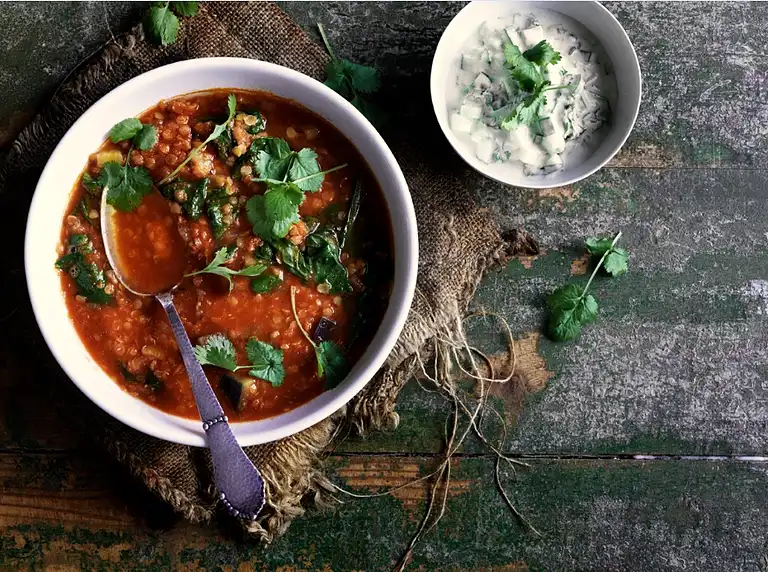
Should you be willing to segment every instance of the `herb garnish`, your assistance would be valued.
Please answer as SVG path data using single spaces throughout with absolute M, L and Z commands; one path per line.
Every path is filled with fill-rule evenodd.
M 96 197 L 100 196 L 103 189 L 101 185 L 95 180 L 91 177 L 89 173 L 85 172 L 82 176 L 81 181 L 83 186 L 88 194 Z
M 594 321 L 598 310 L 598 304 L 594 297 L 587 292 L 599 270 L 603 266 L 612 276 L 617 276 L 627 271 L 627 265 L 628 253 L 623 249 L 614 247 L 622 235 L 620 231 L 613 239 L 607 238 L 599 239 L 593 238 L 586 240 L 587 250 L 594 255 L 601 255 L 588 281 L 584 287 L 574 284 L 569 284 L 554 291 L 549 297 L 547 301 L 550 312 L 548 324 L 549 335 L 553 341 L 567 341 L 577 338 L 583 326 Z M 608 270 L 607 262 L 612 256 L 611 270 Z
M 349 371 L 349 367 L 342 348 L 334 342 L 329 340 L 315 343 L 309 335 L 304 329 L 299 319 L 296 308 L 295 297 L 296 288 L 291 286 L 291 305 L 295 321 L 304 336 L 312 346 L 316 355 L 318 376 L 325 379 L 325 389 L 333 389 L 345 378 Z
M 233 270 L 223 265 L 232 259 L 237 249 L 233 244 L 229 246 L 220 248 L 216 251 L 212 260 L 208 265 L 201 270 L 186 274 L 185 277 L 189 277 L 206 273 L 217 275 L 225 278 L 229 284 L 229 291 L 231 292 L 233 288 L 232 276 L 240 276 L 253 277 L 262 274 L 268 267 L 266 264 L 260 263 L 245 267 L 240 270 Z
M 159 185 L 164 185 L 173 179 L 185 165 L 209 143 L 218 138 L 227 129 L 235 114 L 236 106 L 237 102 L 234 94 L 229 94 L 228 99 L 228 117 L 224 123 L 216 125 L 211 133 L 205 141 L 191 151 L 188 155 L 170 174 L 160 181 Z
M 505 58 L 510 80 L 514 81 L 518 91 L 528 93 L 509 114 L 500 121 L 501 127 L 506 130 L 511 130 L 520 125 L 535 125 L 541 118 L 541 114 L 547 102 L 545 92 L 554 89 L 558 89 L 564 86 L 550 87 L 552 83 L 544 78 L 547 65 L 554 64 L 560 61 L 561 56 L 545 39 L 523 53 L 515 44 L 509 42 L 504 45 Z
M 68 252 L 56 261 L 56 267 L 69 273 L 74 280 L 78 295 L 85 297 L 88 302 L 99 304 L 107 304 L 113 301 L 113 296 L 105 292 L 106 282 L 104 272 L 94 263 L 88 263 L 85 256 L 93 252 L 93 245 L 86 234 L 74 234 L 69 238 Z
M 177 38 L 179 26 L 179 21 L 176 15 L 185 16 L 194 16 L 199 12 L 198 2 L 194 1 L 174 1 L 172 2 L 154 2 L 152 7 L 148 10 L 144 17 L 143 26 L 145 33 L 150 40 L 156 44 L 165 45 L 174 43 Z
M 201 365 L 212 365 L 234 372 L 243 369 L 247 369 L 250 376 L 268 381 L 274 387 L 279 387 L 283 383 L 285 372 L 283 365 L 283 351 L 267 343 L 259 341 L 255 338 L 250 338 L 246 345 L 246 353 L 251 365 L 237 365 L 234 344 L 222 334 L 214 334 L 207 337 L 203 345 L 196 345 L 194 349 L 195 357 Z
M 133 145 L 141 150 L 150 150 L 157 142 L 157 131 L 153 124 L 142 124 L 137 118 L 128 118 L 119 122 L 113 126 L 109 133 L 110 140 L 114 143 L 131 140 Z
M 331 58 L 326 67 L 327 78 L 325 84 L 348 100 L 354 106 L 376 126 L 381 126 L 385 121 L 385 116 L 379 108 L 367 100 L 366 96 L 377 92 L 380 86 L 380 80 L 379 71 L 375 68 L 354 63 L 348 60 L 337 58 L 331 48 L 322 24 L 318 22 L 317 26 L 326 49 Z
M 105 163 L 97 181 L 107 193 L 107 202 L 119 210 L 124 211 L 133 211 L 140 205 L 143 197 L 151 193 L 153 189 L 153 182 L 149 173 L 144 167 L 130 166 L 130 152 L 123 165 L 114 161 Z

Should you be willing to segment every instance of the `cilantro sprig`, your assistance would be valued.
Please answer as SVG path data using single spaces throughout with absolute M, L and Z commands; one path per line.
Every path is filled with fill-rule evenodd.
M 375 105 L 368 100 L 367 96 L 376 93 L 380 87 L 380 72 L 375 68 L 354 63 L 345 59 L 340 59 L 336 57 L 327 38 L 323 24 L 317 23 L 318 29 L 326 49 L 331 58 L 326 67 L 327 78 L 325 84 L 348 100 L 354 106 L 375 126 L 380 127 L 386 120 L 384 113 Z
M 274 387 L 279 387 L 284 382 L 283 350 L 251 337 L 246 344 L 246 354 L 250 363 L 249 365 L 237 365 L 235 348 L 231 341 L 222 334 L 214 334 L 207 337 L 203 345 L 195 345 L 194 352 L 196 358 L 201 365 L 210 365 L 234 372 L 240 370 L 247 369 L 249 376 L 267 381 Z
M 213 274 L 225 278 L 229 284 L 229 291 L 231 292 L 233 288 L 232 276 L 239 276 L 254 277 L 261 274 L 268 268 L 268 264 L 260 263 L 245 267 L 240 270 L 234 270 L 223 265 L 232 259 L 238 247 L 232 245 L 229 246 L 220 248 L 215 253 L 213 258 L 209 264 L 201 270 L 186 274 L 185 277 L 189 277 L 202 274 Z
M 147 169 L 130 165 L 130 151 L 124 164 L 112 161 L 104 164 L 97 181 L 103 187 L 107 194 L 107 202 L 118 210 L 125 211 L 133 211 L 140 205 L 143 197 L 151 193 L 153 189 L 153 181 Z
M 598 303 L 592 295 L 587 293 L 601 267 L 612 276 L 617 276 L 627 272 L 628 253 L 623 249 L 615 246 L 623 234 L 619 232 L 614 238 L 591 238 L 586 241 L 587 251 L 594 256 L 600 257 L 586 285 L 569 284 L 557 289 L 549 296 L 547 303 L 549 310 L 548 330 L 550 338 L 554 341 L 569 341 L 578 337 L 583 326 L 594 321 L 598 311 Z
M 504 47 L 505 63 L 510 80 L 516 85 L 519 92 L 526 94 L 522 99 L 500 122 L 502 129 L 511 130 L 520 125 L 534 125 L 541 119 L 541 115 L 547 103 L 546 92 L 563 87 L 559 86 L 552 87 L 550 81 L 544 78 L 547 65 L 559 63 L 561 55 L 544 39 L 535 46 L 523 52 L 520 48 L 511 42 L 507 42 Z
M 145 15 L 143 22 L 143 28 L 146 36 L 154 43 L 164 45 L 175 43 L 177 39 L 179 27 L 179 20 L 177 16 L 195 16 L 199 10 L 198 1 L 175 1 L 167 2 L 154 2 L 152 6 Z
M 224 123 L 216 125 L 211 133 L 206 140 L 192 150 L 184 160 L 167 176 L 159 182 L 160 187 L 176 177 L 183 167 L 209 143 L 221 136 L 227 129 L 235 114 L 237 102 L 234 94 L 229 94 L 228 99 L 228 117 Z
M 318 377 L 325 380 L 325 389 L 333 389 L 344 379 L 349 372 L 349 366 L 344 355 L 344 351 L 339 345 L 332 341 L 328 340 L 316 343 L 304 329 L 299 319 L 296 307 L 295 297 L 296 287 L 291 287 L 290 295 L 293 314 L 299 329 L 314 349 L 317 362 L 317 367 Z

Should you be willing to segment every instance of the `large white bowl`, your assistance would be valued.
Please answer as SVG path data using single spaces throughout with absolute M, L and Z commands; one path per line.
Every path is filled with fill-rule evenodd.
M 242 446 L 254 445 L 279 439 L 294 434 L 330 416 L 361 390 L 382 365 L 402 329 L 415 289 L 418 253 L 416 221 L 410 194 L 402 172 L 392 153 L 380 135 L 362 115 L 343 98 L 319 82 L 295 71 L 269 63 L 240 58 L 208 58 L 175 63 L 143 74 L 118 87 L 92 106 L 69 130 L 51 156 L 38 182 L 29 213 L 25 241 L 25 265 L 29 294 L 38 324 L 51 351 L 68 376 L 92 401 L 112 416 L 135 429 L 155 437 L 187 445 L 205 446 L 201 423 L 165 413 L 125 393 L 93 360 L 82 343 L 68 315 L 57 271 L 54 266 L 62 222 L 73 185 L 91 153 L 104 141 L 111 126 L 125 117 L 135 116 L 163 99 L 194 91 L 215 88 L 236 88 L 265 90 L 296 101 L 328 120 L 350 140 L 364 157 L 383 190 L 393 227 L 395 271 L 392 295 L 382 322 L 369 347 L 345 380 L 338 387 L 291 411 L 265 420 L 233 424 L 233 430 Z
M 491 178 L 510 185 L 531 188 L 550 188 L 570 184 L 587 177 L 605 165 L 621 148 L 632 130 L 639 110 L 642 88 L 640 66 L 634 49 L 623 27 L 609 11 L 596 1 L 540 1 L 522 2 L 514 1 L 492 2 L 475 0 L 464 7 L 447 26 L 437 46 L 431 69 L 430 87 L 433 107 L 440 126 L 447 139 L 462 159 L 479 172 Z M 487 20 L 522 13 L 531 10 L 547 10 L 559 12 L 579 22 L 592 33 L 602 45 L 613 64 L 619 97 L 612 108 L 612 121 L 610 129 L 602 143 L 588 159 L 582 163 L 548 175 L 527 176 L 517 173 L 508 165 L 501 163 L 486 164 L 476 157 L 474 147 L 468 142 L 457 137 L 450 128 L 448 107 L 446 97 L 448 81 L 454 79 L 462 48 L 470 37 L 476 34 L 481 24 Z

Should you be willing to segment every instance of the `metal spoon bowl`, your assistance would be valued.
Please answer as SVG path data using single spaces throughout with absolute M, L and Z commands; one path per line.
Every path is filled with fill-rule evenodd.
M 106 255 L 116 277 L 124 287 L 135 295 L 155 297 L 166 312 L 188 375 L 212 459 L 215 483 L 221 500 L 233 516 L 247 520 L 255 520 L 265 503 L 265 485 L 260 473 L 237 442 L 221 406 L 201 366 L 195 357 L 192 345 L 173 302 L 173 292 L 178 283 L 166 291 L 159 293 L 139 292 L 130 287 L 121 266 L 115 242 L 114 208 L 107 202 L 107 189 L 103 191 L 100 211 L 102 236 Z

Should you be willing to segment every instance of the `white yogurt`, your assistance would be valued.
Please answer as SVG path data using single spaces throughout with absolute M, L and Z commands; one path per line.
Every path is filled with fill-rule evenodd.
M 616 85 L 610 61 L 594 36 L 575 20 L 557 12 L 546 10 L 537 11 L 486 21 L 462 48 L 455 73 L 450 76 L 447 97 L 451 128 L 458 137 L 474 147 L 478 159 L 486 163 L 503 163 L 528 175 L 544 175 L 582 162 L 598 147 L 604 136 L 610 119 L 611 107 L 616 102 Z M 519 125 L 509 130 L 501 129 L 501 122 L 528 94 L 517 89 L 517 82 L 509 78 L 505 64 L 504 45 L 511 42 L 523 51 L 533 47 L 542 40 L 547 40 L 561 55 L 560 61 L 545 68 L 544 77 L 553 86 L 564 86 L 546 92 L 546 102 L 540 114 L 541 120 L 533 125 Z

